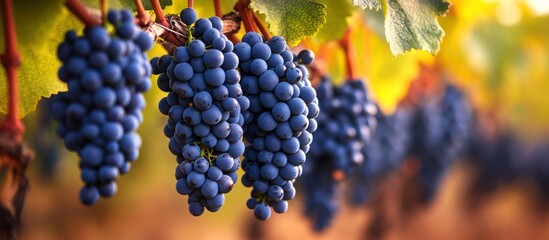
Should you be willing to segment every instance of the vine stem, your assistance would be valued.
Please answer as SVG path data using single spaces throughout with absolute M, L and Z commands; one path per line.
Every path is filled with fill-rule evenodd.
M 349 28 L 345 33 L 343 37 L 339 42 L 341 47 L 343 48 L 346 62 L 346 67 L 347 81 L 357 81 L 355 73 L 355 69 L 354 65 L 356 62 L 357 57 L 354 49 L 351 42 L 351 31 Z
M 221 8 L 221 4 L 220 0 L 213 0 L 214 4 L 215 12 L 216 16 L 222 19 L 223 19 L 222 9 Z M 230 34 L 226 37 L 228 37 L 230 41 L 234 44 L 237 44 L 239 41 L 237 37 L 233 34 Z
M 5 50 L 0 60 L 7 74 L 8 86 L 8 113 L 6 117 L 2 122 L 0 126 L 0 129 L 13 133 L 16 141 L 20 142 L 25 128 L 18 116 L 19 112 L 18 100 L 19 96 L 17 74 L 17 70 L 21 63 L 21 56 L 17 49 L 17 40 L 13 7 L 12 0 L 3 0 L 3 18 L 4 26 L 5 46 Z
M 327 64 L 329 61 L 329 54 L 332 50 L 332 48 L 336 48 L 337 47 L 337 43 L 333 42 L 329 42 L 321 45 L 317 52 L 318 52 L 312 65 L 310 65 L 311 75 L 310 73 L 312 85 L 316 85 L 321 81 L 322 77 L 326 75 L 327 69 Z
M 234 44 L 236 44 L 240 42 L 238 38 L 233 34 L 231 35 L 228 36 L 228 37 L 230 41 Z
M 271 38 L 269 31 L 267 29 L 259 18 L 255 12 L 252 12 L 250 11 L 254 21 L 257 26 L 266 40 L 269 41 Z
M 87 7 L 84 5 L 78 0 L 66 0 L 64 5 L 88 27 L 97 26 L 95 25 L 100 25 L 101 23 L 100 19 L 97 19 L 91 16 L 91 15 L 88 11 Z
M 170 25 L 166 19 L 164 14 L 162 10 L 161 4 L 160 4 L 159 0 L 150 0 L 151 3 L 153 7 L 153 10 L 156 16 L 156 22 L 161 24 L 164 26 L 169 28 L 170 26 Z
M 105 22 L 107 9 L 107 1 L 105 0 L 100 0 L 101 16 L 102 22 Z
M 221 7 L 220 0 L 214 0 L 214 3 L 215 13 L 217 17 L 222 18 L 222 12 Z
M 235 5 L 234 9 L 240 13 L 246 32 L 251 32 L 249 31 L 257 32 L 257 30 L 251 14 L 250 13 L 249 8 L 249 4 L 252 2 L 249 0 L 239 0 Z
M 141 0 L 134 0 L 135 4 L 137 8 L 137 17 L 140 26 L 147 26 L 151 21 L 151 17 L 145 10 Z

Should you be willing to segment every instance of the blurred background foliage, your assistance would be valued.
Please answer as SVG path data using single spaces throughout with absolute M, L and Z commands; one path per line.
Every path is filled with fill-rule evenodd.
M 24 213 L 23 239 L 243 239 L 252 235 L 262 239 L 363 239 L 366 233 L 375 229 L 386 229 L 386 239 L 549 239 L 548 215 L 532 207 L 527 185 L 520 183 L 512 184 L 485 200 L 486 204 L 472 212 L 463 203 L 471 170 L 465 166 L 456 166 L 442 185 L 442 189 L 433 206 L 408 218 L 397 214 L 399 177 L 397 173 L 386 181 L 382 192 L 388 200 L 380 207 L 394 219 L 382 226 L 371 221 L 378 210 L 373 207 L 358 210 L 345 208 L 334 221 L 335 225 L 323 233 L 313 233 L 308 222 L 303 218 L 300 197 L 290 203 L 290 210 L 284 215 L 275 214 L 267 223 L 257 223 L 245 205 L 249 192 L 239 183 L 227 197 L 226 204 L 218 213 L 207 213 L 196 219 L 187 212 L 187 200 L 175 191 L 174 169 L 177 163 L 167 148 L 168 140 L 161 131 L 166 119 L 157 111 L 157 103 L 165 94 L 155 87 L 146 96 L 148 105 L 144 112 L 145 120 L 139 131 L 143 140 L 140 158 L 132 167 L 130 173 L 119 179 L 119 190 L 115 197 L 91 207 L 80 206 L 77 196 L 81 185 L 76 154 L 67 152 L 63 147 L 62 141 L 55 137 L 55 126 L 44 116 L 47 102 L 41 103 L 39 109 L 24 119 L 28 128 L 26 140 L 38 154 L 30 169 L 31 185 Z M 352 31 L 352 40 L 358 54 L 357 71 L 367 84 L 384 112 L 391 113 L 407 93 L 411 82 L 418 77 L 422 68 L 426 66 L 437 71 L 439 80 L 448 79 L 465 90 L 476 108 L 497 120 L 492 123 L 515 130 L 527 141 L 542 139 L 549 131 L 549 107 L 547 102 L 549 89 L 549 2 L 545 0 L 454 0 L 449 13 L 439 20 L 446 33 L 437 57 L 425 52 L 415 51 L 393 57 L 383 34 L 383 22 L 380 13 L 356 8 L 351 16 L 345 18 Z M 306 47 L 314 50 L 335 82 L 343 82 L 345 68 L 343 52 L 335 42 L 327 42 L 323 36 L 307 39 L 297 48 Z M 196 8 L 201 16 L 213 15 L 212 1 L 197 1 Z M 177 13 L 186 6 L 186 1 L 174 1 L 174 5 L 164 9 L 168 13 Z M 166 52 L 158 45 L 149 53 L 149 57 L 162 55 Z M 230 11 L 235 1 L 222 1 L 224 13 Z M 331 28 L 345 28 L 345 26 L 326 25 Z

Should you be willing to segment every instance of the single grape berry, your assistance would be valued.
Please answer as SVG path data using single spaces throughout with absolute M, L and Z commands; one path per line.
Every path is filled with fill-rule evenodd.
M 303 50 L 301 51 L 300 51 L 297 57 L 299 62 L 305 65 L 309 65 L 313 62 L 315 57 L 314 52 L 313 52 L 310 50 Z
M 189 25 L 191 25 L 196 22 L 197 18 L 197 14 L 195 10 L 192 8 L 185 8 L 181 11 L 180 16 L 181 20 L 184 24 Z

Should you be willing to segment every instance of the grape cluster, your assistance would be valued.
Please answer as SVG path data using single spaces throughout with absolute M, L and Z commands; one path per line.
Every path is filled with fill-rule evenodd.
M 508 184 L 515 180 L 520 174 L 519 170 L 524 170 L 524 167 L 519 167 L 519 162 L 529 162 L 533 163 L 534 175 L 544 173 L 547 169 L 542 165 L 535 166 L 541 163 L 546 164 L 546 158 L 539 162 L 536 161 L 540 153 L 538 149 L 534 149 L 532 159 L 526 159 L 526 148 L 519 140 L 518 136 L 512 132 L 506 131 L 495 134 L 497 135 L 487 133 L 485 128 L 481 128 L 478 123 L 469 130 L 468 158 L 473 166 L 477 169 L 472 181 L 469 196 L 474 197 L 481 197 L 493 192 L 503 185 Z
M 420 201 L 427 203 L 435 196 L 438 183 L 444 174 L 444 169 L 442 165 L 442 161 L 439 161 L 437 154 L 434 150 L 434 146 L 438 145 L 443 133 L 442 122 L 442 116 L 439 108 L 435 103 L 423 100 L 421 104 L 416 108 L 411 125 L 410 135 L 412 139 L 409 151 L 409 155 L 419 160 L 421 166 L 417 178 L 417 180 L 421 190 Z
M 546 140 L 536 144 L 527 154 L 515 154 L 518 153 L 517 149 L 524 148 L 524 146 L 517 147 L 517 145 L 509 146 L 515 150 L 510 154 L 512 157 L 507 156 L 506 158 L 513 158 L 511 163 L 515 163 L 514 170 L 517 172 L 521 171 L 519 176 L 529 178 L 533 180 L 532 182 L 536 185 L 539 192 L 540 192 L 539 196 L 543 202 L 547 202 L 549 199 L 549 165 L 547 159 L 549 159 L 549 142 Z M 507 173 L 506 179 L 512 179 L 513 177 L 512 172 L 506 171 L 504 163 L 503 173 Z M 491 175 L 484 175 L 483 180 L 489 177 Z M 503 150 L 502 152 L 509 152 L 509 150 Z M 496 177 L 502 173 L 500 173 L 495 175 Z M 499 167 L 494 170 L 499 170 Z M 488 181 L 492 181 L 496 180 L 494 179 Z
M 340 183 L 333 171 L 333 167 L 332 162 L 327 159 L 322 159 L 313 163 L 312 162 L 319 159 L 309 159 L 309 161 L 304 165 L 305 171 L 301 180 L 300 185 L 304 192 L 304 214 L 313 221 L 313 229 L 316 231 L 321 231 L 329 226 L 331 223 L 340 206 L 338 198 L 340 191 Z
M 183 195 L 188 195 L 189 210 L 192 215 L 199 216 L 203 214 L 205 208 L 212 212 L 218 211 L 224 203 L 225 198 L 224 194 L 229 192 L 237 180 L 237 171 L 240 166 L 239 157 L 243 154 L 245 147 L 242 139 L 244 118 L 240 111 L 248 110 L 249 102 L 247 97 L 243 96 L 240 84 L 240 74 L 236 69 L 240 60 L 233 51 L 233 45 L 222 32 L 223 22 L 219 17 L 197 19 L 197 13 L 191 8 L 186 8 L 180 13 L 181 20 L 192 31 L 187 46 L 178 47 L 172 56 L 168 55 L 152 59 L 153 73 L 159 74 L 158 87 L 169 94 L 159 102 L 160 112 L 169 117 L 164 130 L 165 135 L 170 138 L 169 149 L 177 157 L 176 178 L 176 190 Z
M 375 119 L 376 109 L 362 81 L 346 81 L 342 86 L 332 86 L 329 77 L 324 76 L 317 88 L 320 110 L 318 118 L 318 129 L 313 135 L 315 140 L 308 155 L 309 160 L 306 164 L 302 184 L 305 191 L 305 214 L 314 221 L 314 228 L 319 231 L 329 226 L 338 209 L 339 181 L 343 176 L 351 174 L 354 168 L 364 161 L 363 149 L 370 139 L 371 132 L 375 127 L 376 123 Z
M 371 193 L 374 183 L 385 175 L 399 166 L 405 158 L 407 153 L 409 142 L 409 138 L 406 133 L 407 125 L 410 120 L 410 112 L 405 108 L 400 107 L 391 115 L 386 115 L 382 112 L 378 110 L 376 116 L 377 125 L 371 140 L 363 149 L 364 161 L 362 165 L 352 175 L 349 184 L 349 200 L 352 205 L 359 205 L 365 203 L 368 199 Z
M 362 151 L 371 138 L 371 133 L 375 128 L 376 123 L 375 116 L 377 110 L 363 82 L 359 80 L 355 81 L 346 81 L 343 85 L 334 87 L 330 82 L 330 78 L 324 77 L 317 88 L 320 101 L 320 106 L 322 114 L 319 115 L 318 120 L 319 129 L 314 135 L 315 138 L 320 140 L 314 142 L 312 146 L 312 150 L 309 155 L 313 163 L 326 159 L 331 162 L 332 171 L 340 171 L 346 175 L 351 173 L 355 166 L 359 165 L 363 162 L 364 158 Z
M 254 211 L 254 215 L 261 220 L 267 220 L 271 214 L 271 207 L 278 213 L 284 213 L 288 207 L 287 200 L 293 199 L 296 193 L 293 184 L 295 180 L 302 172 L 302 165 L 305 161 L 312 139 L 312 134 L 316 129 L 317 124 L 315 119 L 319 112 L 315 90 L 311 86 L 306 68 L 303 64 L 307 65 L 312 63 L 314 56 L 311 51 L 305 50 L 295 56 L 288 50 L 285 39 L 277 35 L 265 43 L 260 35 L 254 32 L 248 32 L 243 37 L 241 42 L 235 45 L 234 51 L 240 59 L 239 69 L 242 75 L 241 85 L 245 96 L 249 98 L 250 105 L 248 110 L 243 112 L 245 118 L 244 131 L 244 136 L 249 144 L 246 149 L 242 166 L 245 173 L 242 177 L 243 186 L 252 187 L 251 197 L 247 202 L 247 206 Z
M 134 18 L 129 11 L 109 11 L 108 20 L 115 28 L 115 34 L 111 35 L 102 25 L 85 29 L 84 36 L 79 36 L 73 31 L 66 32 L 65 40 L 58 47 L 58 57 L 63 63 L 58 72 L 59 78 L 68 85 L 68 91 L 57 94 L 51 110 L 52 115 L 59 123 L 57 130 L 58 135 L 63 138 L 67 149 L 77 152 L 80 158 L 81 177 L 85 184 L 80 193 L 80 200 L 87 205 L 95 204 L 100 196 L 107 197 L 114 195 L 117 189 L 116 180 L 120 174 L 129 172 L 131 162 L 137 159 L 142 139 L 135 132 L 142 120 L 142 113 L 145 103 L 142 93 L 148 90 L 151 85 L 149 78 L 151 71 L 145 51 L 151 48 L 153 43 L 152 39 L 148 34 L 141 31 L 133 22 Z
M 411 125 L 411 130 L 412 142 L 410 146 L 410 155 L 418 158 L 421 166 L 418 175 L 418 181 L 421 187 L 422 191 L 420 202 L 429 203 L 435 196 L 439 183 L 452 162 L 462 150 L 468 138 L 467 134 L 471 121 L 471 110 L 462 92 L 454 86 L 448 85 L 445 90 L 442 101 L 438 102 L 429 101 L 429 99 L 424 99 L 421 104 L 417 107 L 415 115 Z
M 466 142 L 469 136 L 469 129 L 471 128 L 472 120 L 472 111 L 468 101 L 461 90 L 455 86 L 448 84 L 445 89 L 444 96 L 441 103 L 443 127 L 444 130 L 441 143 L 445 146 L 445 151 L 441 153 L 445 159 L 442 163 L 447 165 L 459 155 L 463 150 L 466 144 Z

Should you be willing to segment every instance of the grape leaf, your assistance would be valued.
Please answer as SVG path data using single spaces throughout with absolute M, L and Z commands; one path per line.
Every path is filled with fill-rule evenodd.
M 18 70 L 19 90 L 19 106 L 20 108 L 19 117 L 23 117 L 30 112 L 34 110 L 39 99 L 43 96 L 49 96 L 53 93 L 66 89 L 65 85 L 57 79 L 57 70 L 59 63 L 56 57 L 56 47 L 63 36 L 69 25 L 75 26 L 78 23 L 66 19 L 68 14 L 63 8 L 63 0 L 50 1 L 30 0 L 23 0 L 21 1 L 14 1 L 14 6 L 18 44 L 18 49 L 22 56 L 22 64 Z M 7 113 L 7 84 L 6 74 L 3 68 L 0 71 L 0 106 L 0 113 Z M 5 44 L 3 34 L 0 38 L 0 51 L 4 51 Z M 56 27 L 61 23 L 67 27 L 61 28 Z M 3 31 L 3 24 L 0 24 L 0 31 Z M 39 7 L 28 7 L 30 6 L 41 6 Z
M 397 55 L 406 51 L 413 49 L 425 50 L 434 55 L 438 52 L 440 43 L 444 35 L 444 31 L 438 23 L 436 17 L 446 12 L 451 4 L 444 0 L 384 0 L 386 4 L 384 5 L 385 17 L 385 33 L 393 55 Z
M 316 35 L 315 35 L 319 40 L 324 41 L 336 40 L 341 38 L 346 30 L 346 28 L 341 26 L 348 26 L 347 18 L 351 16 L 354 10 L 353 6 L 350 1 L 332 0 L 319 0 L 319 2 L 326 5 L 326 22 Z
M 354 6 L 364 8 L 362 9 L 368 8 L 370 9 L 377 10 L 381 9 L 381 4 L 379 0 L 353 0 Z
M 56 24 L 56 23 L 60 18 L 60 13 L 62 12 L 63 4 L 63 0 L 53 0 L 49 1 L 35 0 L 21 0 L 19 1 L 14 1 L 15 20 L 18 43 L 19 46 L 31 46 L 37 48 L 41 48 L 46 44 L 44 40 L 55 33 L 51 30 L 51 26 Z M 0 38 L 0 51 L 4 52 L 4 35 L 1 35 Z M 3 21 L 0 25 L 0 29 L 3 33 Z M 28 6 L 41 6 L 39 7 L 30 7 Z M 0 16 L 3 16 L 2 12 L 0 12 Z M 41 19 L 38 22 L 37 19 Z
M 326 21 L 326 5 L 309 0 L 294 0 L 290 1 L 284 0 L 255 0 L 250 3 L 252 8 L 260 13 L 265 14 L 266 20 L 269 24 L 269 28 L 270 32 L 276 35 L 279 35 L 285 38 L 289 46 L 295 46 L 305 37 L 315 35 Z

